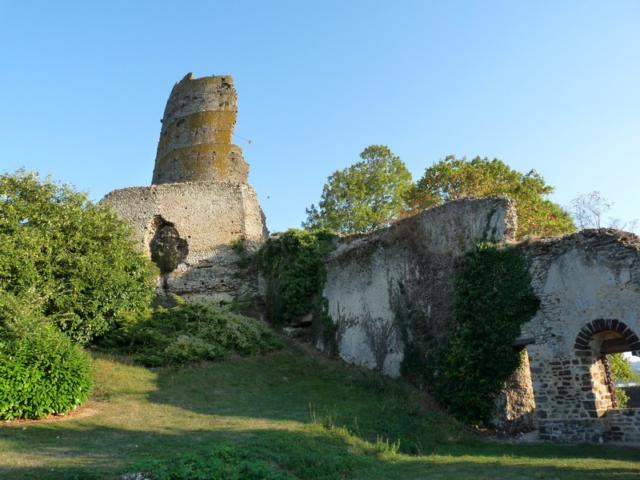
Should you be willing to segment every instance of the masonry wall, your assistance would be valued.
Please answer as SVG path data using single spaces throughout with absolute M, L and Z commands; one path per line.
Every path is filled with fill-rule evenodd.
M 224 182 L 198 182 L 194 183 L 179 183 L 127 188 L 111 192 L 102 201 L 114 209 L 120 218 L 127 220 L 133 228 L 134 238 L 143 252 L 151 256 L 151 243 L 158 224 L 171 224 L 181 239 L 186 241 L 188 252 L 186 257 L 181 259 L 175 269 L 162 275 L 159 286 L 165 293 L 174 293 L 192 300 L 204 299 L 216 301 L 233 299 L 239 296 L 256 294 L 256 278 L 243 277 L 237 265 L 240 256 L 232 247 L 233 241 L 243 241 L 247 249 L 254 250 L 266 239 L 265 221 L 254 190 L 247 184 Z
M 515 233 L 515 211 L 511 202 L 504 198 L 458 200 L 430 209 L 366 236 L 345 238 L 327 260 L 327 278 L 323 295 L 328 299 L 329 314 L 336 325 L 336 343 L 340 357 L 348 362 L 374 369 L 393 377 L 399 376 L 407 342 L 420 346 L 424 355 L 429 355 L 429 346 L 445 337 L 453 320 L 453 307 L 455 299 L 454 283 L 455 273 L 460 257 L 480 241 L 494 241 L 513 240 Z M 320 343 L 318 348 L 326 348 Z
M 640 415 L 634 410 L 625 411 L 612 409 L 612 400 L 607 380 L 606 364 L 601 352 L 602 337 L 618 339 L 631 349 L 640 351 L 640 342 L 637 335 L 640 330 L 640 239 L 631 234 L 609 230 L 587 230 L 567 237 L 534 241 L 520 245 L 529 263 L 534 291 L 541 301 L 540 308 L 535 317 L 522 328 L 522 337 L 534 339 L 528 348 L 536 407 L 535 421 L 539 429 L 540 439 L 576 442 L 622 441 L 640 442 Z
M 153 184 L 185 182 L 229 181 L 239 183 L 247 183 L 248 165 L 243 159 L 241 149 L 231 143 L 237 115 L 237 95 L 231 76 L 209 76 L 195 79 L 190 72 L 173 87 L 164 112 L 153 175 Z

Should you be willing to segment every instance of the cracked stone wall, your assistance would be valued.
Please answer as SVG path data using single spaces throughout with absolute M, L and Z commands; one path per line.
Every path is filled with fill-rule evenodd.
M 228 301 L 241 296 L 254 296 L 257 292 L 257 279 L 238 266 L 241 254 L 231 246 L 241 241 L 248 252 L 255 251 L 267 237 L 264 217 L 254 190 L 247 182 L 248 168 L 239 148 L 231 143 L 237 110 L 237 95 L 230 76 L 215 76 L 196 79 L 189 74 L 174 86 L 165 109 L 153 177 L 153 185 L 121 189 L 111 192 L 102 200 L 133 227 L 134 237 L 141 250 L 151 257 L 161 269 L 162 275 L 159 281 L 159 294 L 175 293 L 189 300 Z
M 167 293 L 174 293 L 195 300 L 201 299 L 229 301 L 239 296 L 256 294 L 257 280 L 244 276 L 237 266 L 240 256 L 232 247 L 234 241 L 243 240 L 248 250 L 254 250 L 264 241 L 266 234 L 262 213 L 255 193 L 249 185 L 217 182 L 196 182 L 156 185 L 149 187 L 136 187 L 117 190 L 108 194 L 103 201 L 112 207 L 119 216 L 127 220 L 134 227 L 134 237 L 141 249 L 151 257 L 151 247 L 155 231 L 157 217 L 173 225 L 177 234 L 186 244 L 188 252 L 177 264 L 174 269 L 164 273 L 161 286 Z

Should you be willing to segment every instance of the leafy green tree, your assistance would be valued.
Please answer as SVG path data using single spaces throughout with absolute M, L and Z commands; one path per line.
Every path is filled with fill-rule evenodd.
M 328 179 L 323 189 L 321 200 L 318 207 L 314 205 L 307 209 L 308 218 L 302 225 L 307 229 L 326 229 L 347 234 L 368 232 L 388 224 L 406 210 L 412 187 L 412 179 L 410 173 L 400 158 L 392 153 L 388 147 L 381 145 L 373 145 L 364 149 L 360 155 L 361 161 L 347 168 L 333 173 Z
M 467 197 L 482 197 L 494 195 L 506 195 L 515 200 L 518 219 L 518 239 L 527 236 L 551 236 L 565 234 L 576 230 L 570 215 L 546 197 L 554 191 L 534 169 L 525 174 L 512 169 L 500 160 L 477 157 L 470 160 L 447 156 L 446 158 L 427 168 L 422 178 L 417 182 L 413 194 L 412 206 L 414 210 L 430 207 L 449 201 Z
M 105 206 L 92 204 L 85 194 L 75 192 L 72 188 L 46 180 L 41 181 L 36 173 L 20 172 L 0 175 L 0 307 L 7 312 L 3 305 L 12 305 L 11 311 L 31 310 L 43 315 L 76 342 L 85 343 L 106 332 L 119 317 L 148 308 L 153 296 L 156 270 L 152 263 L 137 251 L 133 243 L 130 228 Z M 17 320 L 4 318 L 4 322 Z
M 610 366 L 612 375 L 612 380 L 614 384 L 618 382 L 635 382 L 640 381 L 640 375 L 633 371 L 630 361 L 621 353 L 615 353 L 608 356 Z M 615 390 L 619 408 L 625 408 L 629 402 L 629 397 L 624 389 L 616 387 Z

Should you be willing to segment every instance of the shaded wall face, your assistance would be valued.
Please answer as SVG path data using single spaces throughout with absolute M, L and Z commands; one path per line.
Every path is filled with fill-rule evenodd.
M 602 353 L 602 336 L 609 338 L 618 335 L 617 330 L 639 332 L 640 328 L 640 253 L 638 245 L 623 241 L 612 233 L 584 232 L 560 239 L 534 242 L 522 247 L 529 261 L 534 291 L 541 301 L 540 309 L 534 318 L 523 327 L 522 336 L 535 338 L 535 343 L 528 346 L 536 407 L 536 417 L 541 439 L 578 442 L 594 442 L 611 440 L 640 441 L 640 426 L 636 412 L 615 410 L 611 391 L 612 387 L 605 357 Z
M 399 222 L 390 227 L 359 238 L 345 239 L 327 261 L 327 277 L 324 294 L 328 301 L 329 314 L 336 326 L 336 341 L 339 354 L 346 361 L 380 371 L 386 375 L 399 376 L 408 341 L 428 357 L 430 347 L 445 337 L 453 321 L 453 309 L 455 298 L 454 280 L 457 263 L 464 253 L 475 247 L 476 242 L 510 240 L 515 233 L 515 215 L 511 202 L 505 199 L 469 199 L 448 203 Z

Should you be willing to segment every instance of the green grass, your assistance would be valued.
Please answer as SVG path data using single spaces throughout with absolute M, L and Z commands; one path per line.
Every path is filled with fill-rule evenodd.
M 282 351 L 263 356 L 231 359 L 195 367 L 149 369 L 133 365 L 125 359 L 95 353 L 96 387 L 92 402 L 67 418 L 35 422 L 0 423 L 0 479 L 119 478 L 122 473 L 137 470 L 134 465 L 154 459 L 171 463 L 192 453 L 202 456 L 225 447 L 293 478 L 308 479 L 579 479 L 640 479 L 640 449 L 605 446 L 517 445 L 480 441 L 439 410 L 423 394 L 401 382 L 379 379 L 373 374 L 313 355 L 290 345 Z

